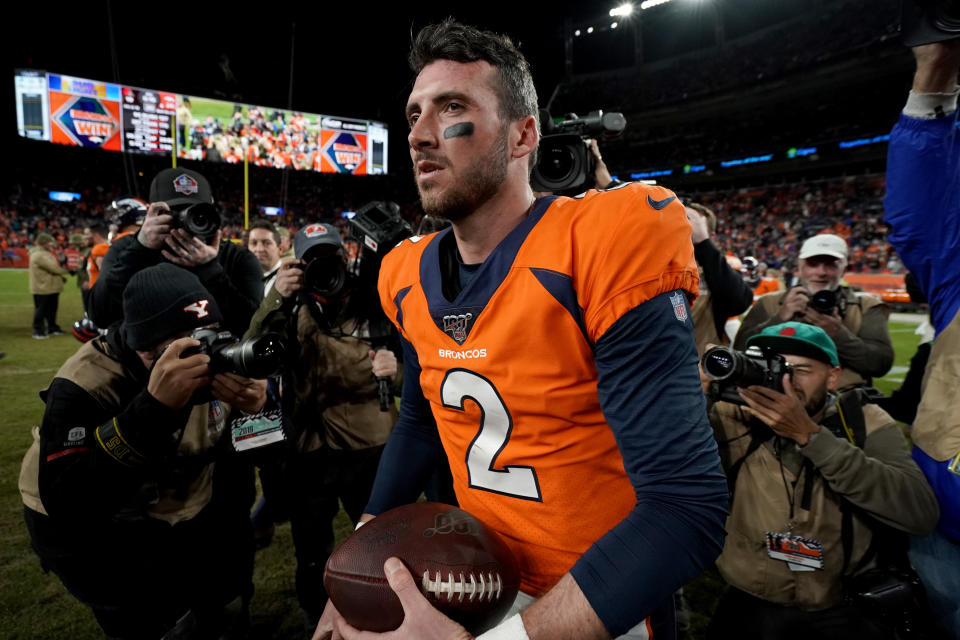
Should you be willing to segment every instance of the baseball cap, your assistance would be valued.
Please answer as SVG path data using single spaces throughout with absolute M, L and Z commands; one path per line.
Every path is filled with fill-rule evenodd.
M 797 355 L 811 358 L 835 366 L 839 366 L 839 360 L 835 344 L 822 328 L 799 322 L 790 321 L 765 328 L 761 333 L 753 336 L 746 341 L 747 346 L 769 347 L 776 352 L 785 355 Z
M 137 272 L 129 281 L 123 293 L 123 308 L 124 318 L 120 333 L 129 347 L 139 351 L 145 351 L 176 334 L 222 321 L 222 316 L 214 298 L 204 287 L 195 274 L 169 263 L 160 263 Z
M 294 254 L 297 260 L 303 259 L 307 252 L 317 246 L 333 246 L 337 249 L 344 247 L 339 232 L 333 225 L 321 223 L 314 223 L 306 225 L 297 231 L 293 238 Z
M 150 202 L 164 202 L 172 208 L 182 205 L 201 203 L 215 204 L 210 185 L 206 178 L 197 172 L 183 168 L 169 168 L 163 170 L 156 175 L 151 183 L 149 196 Z
M 831 256 L 846 261 L 848 257 L 848 249 L 846 241 L 842 237 L 832 234 L 820 234 L 807 239 L 800 248 L 799 259 L 806 259 L 814 256 L 823 255 Z

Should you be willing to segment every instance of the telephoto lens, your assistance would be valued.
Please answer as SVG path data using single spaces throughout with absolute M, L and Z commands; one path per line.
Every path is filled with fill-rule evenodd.
M 189 206 L 176 212 L 174 217 L 177 224 L 193 236 L 208 241 L 214 238 L 221 225 L 221 217 L 216 207 L 210 203 L 200 202 Z
M 282 367 L 285 351 L 285 346 L 280 334 L 268 333 L 225 345 L 218 350 L 215 348 L 211 357 L 213 369 L 232 372 L 248 378 L 265 379 L 278 375 Z
M 727 382 L 743 387 L 765 384 L 766 376 L 765 369 L 754 360 L 744 354 L 724 346 L 715 346 L 705 352 L 701 361 L 704 372 L 710 378 L 719 382 Z

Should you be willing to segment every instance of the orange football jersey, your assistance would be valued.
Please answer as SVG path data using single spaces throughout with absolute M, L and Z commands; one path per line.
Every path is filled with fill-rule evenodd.
M 385 257 L 380 278 L 380 295 L 385 311 L 416 350 L 421 368 L 420 385 L 437 421 L 441 441 L 449 459 L 459 505 L 499 532 L 515 553 L 522 571 L 521 590 L 537 596 L 552 587 L 592 543 L 627 516 L 636 501 L 613 435 L 600 410 L 592 345 L 625 313 L 659 294 L 682 288 L 696 296 L 698 277 L 689 227 L 681 203 L 666 189 L 631 183 L 608 191 L 591 191 L 577 198 L 539 198 L 528 217 L 500 243 L 452 302 L 442 294 L 439 247 L 451 230 L 406 240 Z

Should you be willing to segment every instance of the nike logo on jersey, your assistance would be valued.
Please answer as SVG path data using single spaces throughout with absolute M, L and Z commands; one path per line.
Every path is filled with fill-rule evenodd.
M 662 210 L 673 201 L 676 199 L 676 196 L 672 196 L 661 200 L 655 200 L 649 195 L 647 195 L 647 201 L 650 207 L 656 210 Z

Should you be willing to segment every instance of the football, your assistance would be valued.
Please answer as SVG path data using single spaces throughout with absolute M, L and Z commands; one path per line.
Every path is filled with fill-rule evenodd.
M 400 626 L 404 616 L 400 602 L 390 587 L 383 570 L 384 562 L 390 557 L 400 558 L 419 583 L 423 595 L 439 610 L 465 627 L 475 635 L 498 623 L 512 604 L 519 588 L 519 573 L 514 556 L 499 535 L 467 512 L 450 505 L 426 502 L 406 505 L 385 512 L 355 531 L 330 557 L 325 567 L 324 584 L 330 599 L 344 619 L 358 629 L 380 632 L 392 630 Z

